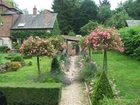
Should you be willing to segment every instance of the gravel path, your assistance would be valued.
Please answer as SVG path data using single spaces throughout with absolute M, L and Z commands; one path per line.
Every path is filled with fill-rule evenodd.
M 63 87 L 62 92 L 62 96 L 61 100 L 60 105 L 88 105 L 87 102 L 87 101 L 84 91 L 85 93 L 84 88 L 84 86 L 79 83 L 75 80 L 78 74 L 78 69 L 76 67 L 76 63 L 75 65 L 77 58 L 77 56 L 73 56 L 69 59 L 72 61 L 70 61 L 71 63 L 69 67 L 70 67 L 68 72 L 65 72 L 66 76 L 70 81 L 71 83 L 65 87 Z

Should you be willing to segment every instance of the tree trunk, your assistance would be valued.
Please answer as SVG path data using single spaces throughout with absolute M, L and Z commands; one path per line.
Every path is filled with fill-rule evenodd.
M 38 77 L 40 80 L 41 76 L 40 63 L 39 56 L 37 56 L 37 61 L 38 73 Z
M 107 49 L 104 49 L 104 53 L 103 62 L 103 70 L 107 71 Z
M 89 56 L 91 60 L 91 47 L 89 47 Z

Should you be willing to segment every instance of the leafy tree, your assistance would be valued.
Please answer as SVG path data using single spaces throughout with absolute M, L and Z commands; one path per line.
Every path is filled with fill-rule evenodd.
M 90 30 L 94 30 L 98 25 L 98 23 L 97 22 L 89 21 L 87 24 L 80 28 L 80 32 L 81 30 L 82 34 L 87 35 L 90 35 L 88 34 L 92 31 Z
M 78 5 L 77 5 L 79 0 L 54 0 L 52 8 L 53 8 L 54 12 L 57 12 L 58 14 L 58 19 L 61 31 L 62 31 L 62 34 L 67 34 L 67 32 L 70 32 L 68 31 L 73 30 L 73 22 L 75 11 L 76 10 Z
M 135 19 L 140 19 L 140 1 L 138 0 L 127 0 L 126 2 L 122 3 L 120 3 L 119 7 L 115 10 L 119 11 L 124 10 L 128 13 L 129 16 Z
M 110 5 L 101 5 L 99 9 L 98 13 L 97 17 L 98 15 L 98 19 L 99 23 L 104 24 L 108 18 L 109 19 L 111 16 L 112 12 L 110 8 Z
M 110 2 L 107 0 L 99 0 L 101 6 L 102 5 L 110 5 Z
M 81 30 L 79 29 L 90 21 L 88 20 L 93 20 L 93 21 L 97 19 L 97 14 L 98 8 L 94 1 L 92 0 L 83 0 L 81 3 L 81 5 L 78 12 L 75 17 L 77 20 L 76 19 L 74 23 L 75 25 L 76 30 L 77 28 L 77 32 Z
M 128 15 L 128 14 L 125 10 L 117 13 L 116 13 L 110 18 L 106 21 L 106 25 L 109 26 L 113 27 L 113 26 L 117 28 L 121 28 L 126 26 L 126 20 L 131 19 Z

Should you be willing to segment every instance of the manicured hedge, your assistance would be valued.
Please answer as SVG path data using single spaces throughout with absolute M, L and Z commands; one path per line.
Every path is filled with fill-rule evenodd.
M 120 29 L 119 31 L 121 35 L 122 39 L 124 43 L 125 49 L 125 54 L 126 54 L 130 56 L 134 57 L 139 60 L 140 60 L 140 52 L 139 54 L 140 50 L 140 26 L 137 26 L 133 27 L 129 27 Z
M 57 84 L 55 83 L 51 84 L 50 82 L 50 84 L 44 83 L 35 83 L 27 84 L 23 84 L 19 83 L 21 84 L 0 84 L 0 92 L 2 92 L 6 97 L 8 104 L 9 105 L 58 105 L 59 103 L 60 98 L 61 94 L 61 84 Z
M 112 99 L 114 98 L 112 89 L 108 79 L 107 75 L 105 71 L 103 71 L 99 79 L 99 80 L 96 84 L 95 91 L 93 93 L 91 99 L 92 97 L 92 105 L 99 105 L 101 100 L 103 100 L 105 96 L 106 97 Z

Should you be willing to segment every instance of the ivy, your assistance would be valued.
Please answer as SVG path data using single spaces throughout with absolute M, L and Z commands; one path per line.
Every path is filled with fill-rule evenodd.
M 51 36 L 52 34 L 47 32 L 47 30 L 12 30 L 11 32 L 11 36 L 15 39 L 19 38 L 22 39 L 29 38 L 27 37 L 34 36 L 38 36 L 42 38 L 45 38 Z

